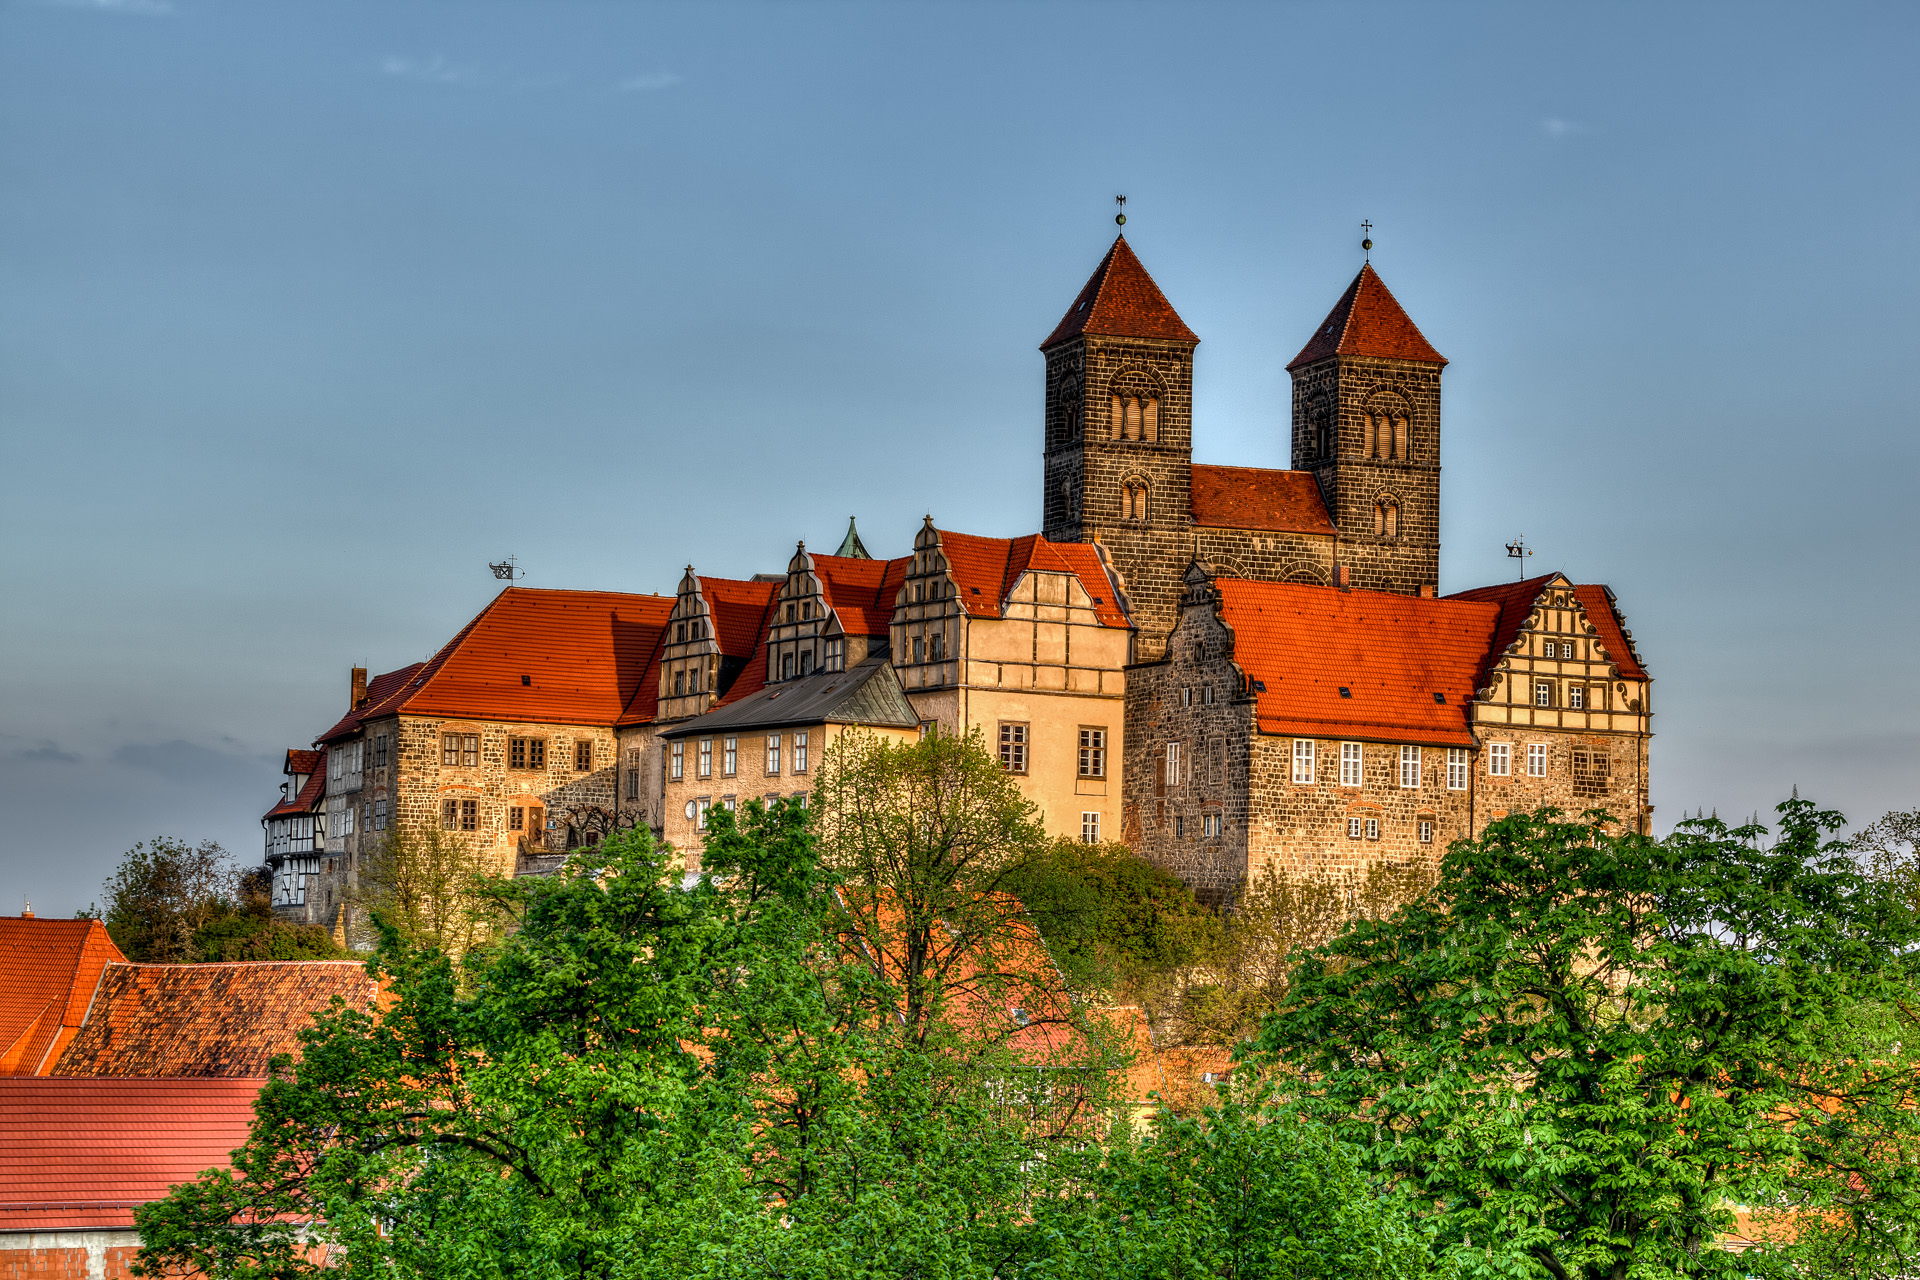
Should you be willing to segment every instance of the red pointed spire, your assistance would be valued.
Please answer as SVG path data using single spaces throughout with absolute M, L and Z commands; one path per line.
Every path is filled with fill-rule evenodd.
M 1121 235 L 1114 243 L 1055 330 L 1041 345 L 1042 350 L 1085 333 L 1107 336 L 1149 338 L 1197 344 L 1199 337 L 1183 322 Z
M 1289 370 L 1337 355 L 1387 358 L 1445 365 L 1448 361 L 1428 342 L 1369 263 L 1363 267 L 1308 343 L 1287 366 Z

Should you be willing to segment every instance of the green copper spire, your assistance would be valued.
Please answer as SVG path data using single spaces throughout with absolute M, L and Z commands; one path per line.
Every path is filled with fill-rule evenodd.
M 835 554 L 840 557 L 847 558 L 871 559 L 872 557 L 862 543 L 855 526 L 854 517 L 850 516 L 848 530 L 840 546 Z

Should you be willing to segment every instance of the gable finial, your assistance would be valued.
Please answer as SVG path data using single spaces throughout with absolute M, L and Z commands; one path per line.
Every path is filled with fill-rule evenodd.
M 1370 263 L 1370 253 L 1373 243 L 1370 237 L 1371 225 L 1370 220 L 1363 220 L 1362 226 L 1363 234 L 1361 245 L 1366 262 Z
M 1127 220 L 1124 210 L 1127 197 L 1124 195 L 1116 195 L 1115 200 L 1119 210 L 1116 214 L 1115 220 L 1117 225 L 1124 227 Z

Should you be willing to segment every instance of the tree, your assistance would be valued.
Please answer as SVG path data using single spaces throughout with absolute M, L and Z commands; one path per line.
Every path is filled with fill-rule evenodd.
M 270 906 L 271 874 L 264 867 L 237 874 L 227 851 L 211 840 L 192 845 L 176 838 L 160 837 L 130 849 L 104 889 L 105 907 L 100 915 L 114 942 L 129 959 L 139 962 L 170 963 L 234 960 L 331 958 L 341 954 L 322 929 L 276 919 Z
M 1290 1103 L 1365 1150 L 1369 1167 L 1416 1196 L 1437 1248 L 1461 1276 L 1636 1277 L 1751 1275 L 1819 1250 L 1863 1274 L 1911 1265 L 1920 1208 L 1920 1128 L 1910 1104 L 1920 1086 L 1905 1014 L 1920 926 L 1894 892 L 1861 876 L 1841 845 L 1826 838 L 1841 820 L 1797 799 L 1779 806 L 1779 833 L 1695 819 L 1662 842 L 1616 831 L 1601 814 L 1566 823 L 1552 810 L 1502 819 L 1447 851 L 1435 890 L 1383 921 L 1363 920 L 1307 957 L 1249 1056 L 1289 1082 Z M 1772 1208 L 1801 1243 L 1738 1255 L 1716 1248 L 1738 1205 Z
M 1869 877 L 1892 885 L 1910 907 L 1920 910 L 1920 809 L 1889 812 L 1864 828 L 1848 841 L 1848 846 Z
M 498 935 L 501 921 L 495 898 L 488 893 L 489 867 L 462 836 L 430 826 L 420 830 L 398 826 L 391 828 L 363 859 L 352 901 L 357 908 L 380 918 L 411 944 L 444 953 L 456 960 Z

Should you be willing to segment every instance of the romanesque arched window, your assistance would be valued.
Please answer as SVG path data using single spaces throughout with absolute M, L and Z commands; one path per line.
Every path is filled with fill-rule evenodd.
M 1394 396 L 1390 395 L 1372 404 L 1363 415 L 1362 430 L 1362 456 L 1369 459 L 1408 461 L 1411 455 L 1411 416 L 1409 408 Z
M 1375 515 L 1375 533 L 1380 536 L 1393 537 L 1399 536 L 1399 507 L 1397 502 L 1389 497 L 1376 502 Z
M 1160 401 L 1160 393 L 1153 380 L 1142 371 L 1134 370 L 1122 373 L 1114 379 L 1110 389 L 1110 437 L 1117 440 L 1157 442 Z
M 1122 519 L 1133 522 L 1145 522 L 1148 516 L 1149 486 L 1143 478 L 1131 477 L 1123 483 L 1122 500 Z

